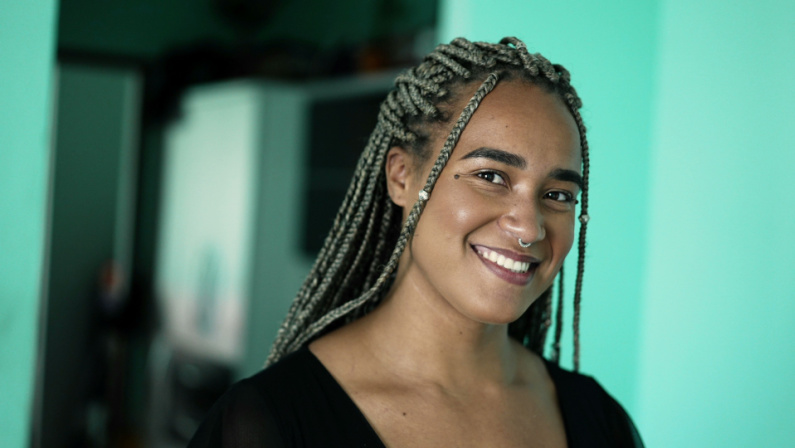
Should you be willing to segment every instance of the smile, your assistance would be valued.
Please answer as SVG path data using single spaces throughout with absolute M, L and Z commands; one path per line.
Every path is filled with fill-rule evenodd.
M 482 247 L 476 247 L 475 250 L 481 257 L 492 262 L 499 266 L 516 273 L 526 273 L 529 269 L 532 263 L 514 260 L 496 252 Z
M 508 250 L 492 248 L 480 245 L 471 245 L 471 247 L 483 264 L 493 273 L 500 278 L 510 283 L 521 286 L 525 286 L 531 281 L 538 266 L 539 266 L 540 260 L 530 256 L 518 254 Z

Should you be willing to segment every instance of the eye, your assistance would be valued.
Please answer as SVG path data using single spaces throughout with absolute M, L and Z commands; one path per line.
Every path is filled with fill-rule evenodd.
M 568 192 L 564 191 L 551 191 L 545 194 L 545 198 L 551 199 L 556 202 L 573 203 L 575 202 L 574 195 Z
M 503 177 L 503 176 L 493 171 L 483 171 L 476 174 L 476 176 L 488 182 L 500 185 L 507 185 L 507 183 Z

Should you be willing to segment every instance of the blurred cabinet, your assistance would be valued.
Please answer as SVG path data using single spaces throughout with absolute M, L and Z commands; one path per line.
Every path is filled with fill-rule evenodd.
M 394 73 L 307 83 L 288 83 L 248 80 L 198 87 L 188 91 L 182 101 L 180 118 L 167 128 L 165 137 L 163 181 L 155 288 L 164 319 L 164 345 L 177 354 L 234 368 L 238 377 L 251 375 L 261 368 L 280 324 L 328 232 L 349 183 L 356 162 L 376 122 L 378 107 L 391 85 Z

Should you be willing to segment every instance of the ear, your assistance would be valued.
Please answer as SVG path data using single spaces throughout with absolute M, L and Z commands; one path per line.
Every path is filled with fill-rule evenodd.
M 405 208 L 407 205 L 411 205 L 409 199 L 410 195 L 412 168 L 412 156 L 403 148 L 394 145 L 387 153 L 385 165 L 385 171 L 388 193 L 392 201 L 397 205 Z

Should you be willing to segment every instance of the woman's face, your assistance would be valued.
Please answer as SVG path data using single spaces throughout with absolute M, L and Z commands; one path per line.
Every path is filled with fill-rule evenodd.
M 553 281 L 572 245 L 574 236 L 575 202 L 581 183 L 581 150 L 577 126 L 569 111 L 558 97 L 524 81 L 509 81 L 500 84 L 484 99 L 467 126 L 437 182 L 418 223 L 413 239 L 401 258 L 398 276 L 401 285 L 409 282 L 414 291 L 455 312 L 481 323 L 504 324 L 517 320 Z M 404 220 L 413 205 L 446 138 L 449 129 L 437 131 L 430 142 L 431 156 L 422 167 L 414 167 L 410 155 L 398 147 L 390 151 L 387 163 L 390 196 L 404 211 Z M 455 110 L 461 111 L 480 83 L 474 83 L 461 93 Z M 533 245 L 526 248 L 520 246 L 518 239 Z

